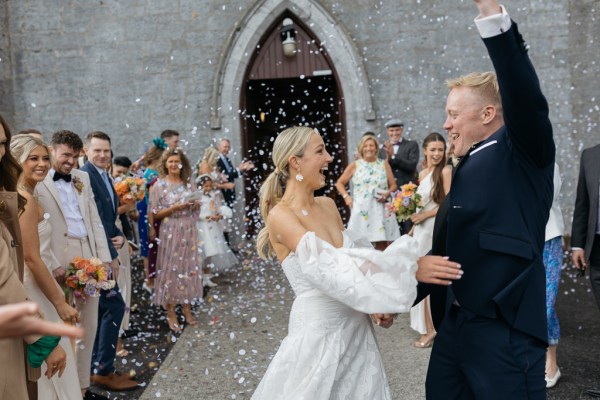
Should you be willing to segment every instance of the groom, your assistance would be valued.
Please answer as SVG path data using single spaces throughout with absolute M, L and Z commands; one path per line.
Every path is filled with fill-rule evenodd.
M 545 305 L 545 276 L 542 258 L 545 226 L 552 200 L 555 150 L 547 102 L 541 91 L 536 73 L 527 54 L 527 49 L 516 25 L 496 0 L 474 0 L 480 13 L 475 22 L 497 73 L 474 73 L 448 81 L 449 93 L 446 106 L 447 118 L 444 127 L 454 142 L 456 155 L 462 158 L 455 171 L 450 192 L 441 206 L 436 217 L 431 255 L 420 258 L 417 280 L 431 285 L 420 284 L 420 296 L 431 294 L 432 315 L 438 332 L 431 356 L 426 383 L 426 399 L 546 399 L 544 370 L 547 335 Z M 449 256 L 448 262 L 439 256 Z

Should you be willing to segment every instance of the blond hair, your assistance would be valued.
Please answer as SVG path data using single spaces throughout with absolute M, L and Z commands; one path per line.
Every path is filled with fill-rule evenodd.
M 287 128 L 278 135 L 273 146 L 272 158 L 275 168 L 266 179 L 261 186 L 259 193 L 260 203 L 260 212 L 265 225 L 260 231 L 257 237 L 257 248 L 259 256 L 264 259 L 272 257 L 276 254 L 271 243 L 266 223 L 268 215 L 272 208 L 280 201 L 283 194 L 283 187 L 290 178 L 289 159 L 294 156 L 298 157 L 302 157 L 306 147 L 312 135 L 319 134 L 315 129 L 307 127 L 297 127 Z
M 466 87 L 471 89 L 486 105 L 490 104 L 494 106 L 498 112 L 502 113 L 502 106 L 500 92 L 496 74 L 493 72 L 475 72 L 456 78 L 447 80 L 446 82 L 447 86 L 450 90 L 461 87 Z
M 210 167 L 214 167 L 217 163 L 220 154 L 218 150 L 214 147 L 213 146 L 209 146 L 209 147 L 205 149 L 203 156 L 203 160 L 207 162 L 207 163 Z
M 36 137 L 28 134 L 24 134 L 20 135 L 17 135 L 12 138 L 10 145 L 10 150 L 13 155 L 21 165 L 25 162 L 33 150 L 34 150 L 38 147 L 41 147 L 45 149 L 49 155 L 51 154 L 48 146 Z
M 363 155 L 363 152 L 366 142 L 370 140 L 374 142 L 377 149 L 379 148 L 379 144 L 375 136 L 369 135 L 363 135 L 363 136 L 359 142 L 358 147 L 358 153 L 361 157 L 362 159 Z

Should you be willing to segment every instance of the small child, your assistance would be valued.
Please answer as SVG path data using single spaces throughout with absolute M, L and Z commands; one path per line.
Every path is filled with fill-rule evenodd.
M 222 227 L 219 221 L 225 218 L 230 218 L 232 212 L 230 208 L 223 204 L 223 198 L 221 192 L 214 189 L 214 183 L 210 176 L 205 174 L 200 176 L 198 180 L 203 192 L 201 200 L 200 213 L 198 224 L 199 234 L 203 249 L 204 260 L 203 275 L 204 286 L 214 287 L 216 284 L 210 280 L 214 276 L 213 273 L 226 271 L 239 262 L 226 243 L 223 233 Z

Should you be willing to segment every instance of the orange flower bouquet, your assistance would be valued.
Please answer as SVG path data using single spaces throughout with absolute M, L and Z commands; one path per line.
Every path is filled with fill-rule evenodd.
M 137 177 L 123 177 L 115 183 L 115 190 L 120 199 L 121 203 L 125 204 L 129 204 L 133 202 L 137 202 L 145 198 L 145 179 Z
M 115 287 L 115 280 L 108 280 L 108 272 L 102 261 L 97 258 L 84 259 L 79 257 L 75 257 L 66 269 L 66 287 L 65 291 L 68 296 L 73 299 L 85 302 L 88 297 L 100 297 L 100 290 L 109 290 Z
M 386 204 L 388 211 L 395 214 L 398 221 L 402 222 L 408 220 L 417 210 L 421 205 L 421 195 L 415 192 L 418 186 L 412 182 L 406 184 L 401 186 L 400 190 L 393 193 L 391 202 Z

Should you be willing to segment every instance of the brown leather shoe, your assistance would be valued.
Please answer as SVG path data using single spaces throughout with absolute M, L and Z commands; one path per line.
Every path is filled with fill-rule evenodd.
M 92 375 L 90 378 L 91 382 L 97 385 L 103 386 L 109 390 L 114 391 L 124 391 L 136 389 L 138 386 L 137 382 L 133 380 L 126 379 L 122 376 L 113 373 L 105 376 L 101 375 Z
M 116 375 L 123 379 L 131 380 L 135 380 L 136 379 L 136 375 L 134 371 L 131 372 L 133 373 L 123 373 L 119 371 L 115 370 L 114 373 Z

